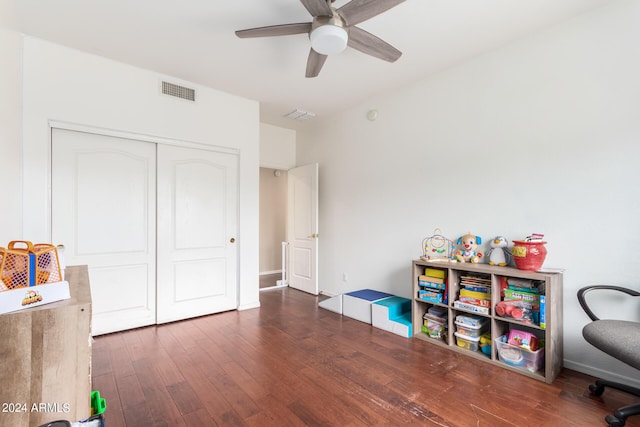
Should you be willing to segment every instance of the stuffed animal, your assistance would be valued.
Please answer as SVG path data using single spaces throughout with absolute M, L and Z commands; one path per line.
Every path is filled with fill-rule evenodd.
M 478 263 L 483 256 L 483 252 L 478 251 L 478 247 L 482 242 L 481 237 L 469 233 L 460 237 L 457 242 L 459 248 L 454 255 L 454 259 L 459 262 L 465 262 Z
M 511 251 L 508 247 L 508 242 L 506 238 L 502 236 L 496 236 L 490 243 L 490 248 L 487 254 L 490 265 L 505 266 L 509 265 L 511 263 L 512 257 Z

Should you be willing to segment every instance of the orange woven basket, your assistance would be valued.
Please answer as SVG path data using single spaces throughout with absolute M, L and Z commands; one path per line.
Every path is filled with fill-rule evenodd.
M 58 256 L 56 246 L 49 244 L 33 244 L 28 241 L 15 240 L 9 243 L 7 249 L 0 248 L 0 291 L 32 286 L 61 281 L 62 277 L 60 269 Z

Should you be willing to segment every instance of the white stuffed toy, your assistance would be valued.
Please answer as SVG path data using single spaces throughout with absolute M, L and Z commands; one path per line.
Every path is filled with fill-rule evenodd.
M 508 248 L 508 242 L 506 238 L 502 236 L 496 236 L 490 243 L 490 248 L 487 254 L 490 265 L 505 266 L 509 265 L 512 260 L 512 256 L 510 248 Z

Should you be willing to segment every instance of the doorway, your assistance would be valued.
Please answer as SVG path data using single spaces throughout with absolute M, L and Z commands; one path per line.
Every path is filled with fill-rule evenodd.
M 260 167 L 260 186 L 259 205 L 260 213 L 259 256 L 260 290 L 275 289 L 284 285 L 283 269 L 286 270 L 286 246 L 287 206 L 288 172 L 284 170 Z
M 274 289 L 284 286 L 289 286 L 315 295 L 319 294 L 317 269 L 318 257 L 318 164 L 314 163 L 285 171 L 266 168 L 260 168 L 260 254 L 261 290 Z M 285 270 L 285 275 L 274 285 L 273 280 Z M 280 264 L 280 270 L 269 270 L 270 266 L 277 269 Z M 276 181 L 286 175 L 286 180 Z M 278 255 L 278 244 L 281 249 Z

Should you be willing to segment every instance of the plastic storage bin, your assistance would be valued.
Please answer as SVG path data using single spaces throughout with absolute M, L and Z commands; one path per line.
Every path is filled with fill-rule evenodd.
M 431 306 L 423 316 L 423 325 L 422 329 L 430 338 L 443 339 L 447 336 L 447 310 L 445 307 Z
M 541 348 L 535 351 L 530 351 L 526 349 L 508 344 L 506 341 L 506 336 L 502 336 L 495 339 L 499 360 L 511 366 L 531 372 L 538 372 L 544 365 L 544 348 Z
M 479 349 L 479 345 L 480 337 L 475 338 L 463 335 L 457 332 L 453 333 L 456 337 L 456 342 L 459 347 L 472 351 L 476 351 Z
M 456 323 L 457 332 L 467 337 L 478 338 L 483 334 L 486 329 L 487 322 L 486 322 L 479 326 L 470 326 L 460 322 L 456 320 L 455 325 Z
M 476 327 L 482 326 L 488 323 L 488 319 L 484 317 L 479 316 L 465 315 L 456 315 L 456 323 L 467 326 L 475 328 Z
M 425 314 L 423 322 L 423 332 L 427 334 L 432 338 L 442 339 L 446 335 L 447 329 L 446 319 L 440 319 L 429 314 Z
M 439 339 L 443 339 L 446 334 L 446 325 L 438 323 L 429 321 L 427 325 L 423 325 L 423 331 L 430 336 L 428 337 Z

